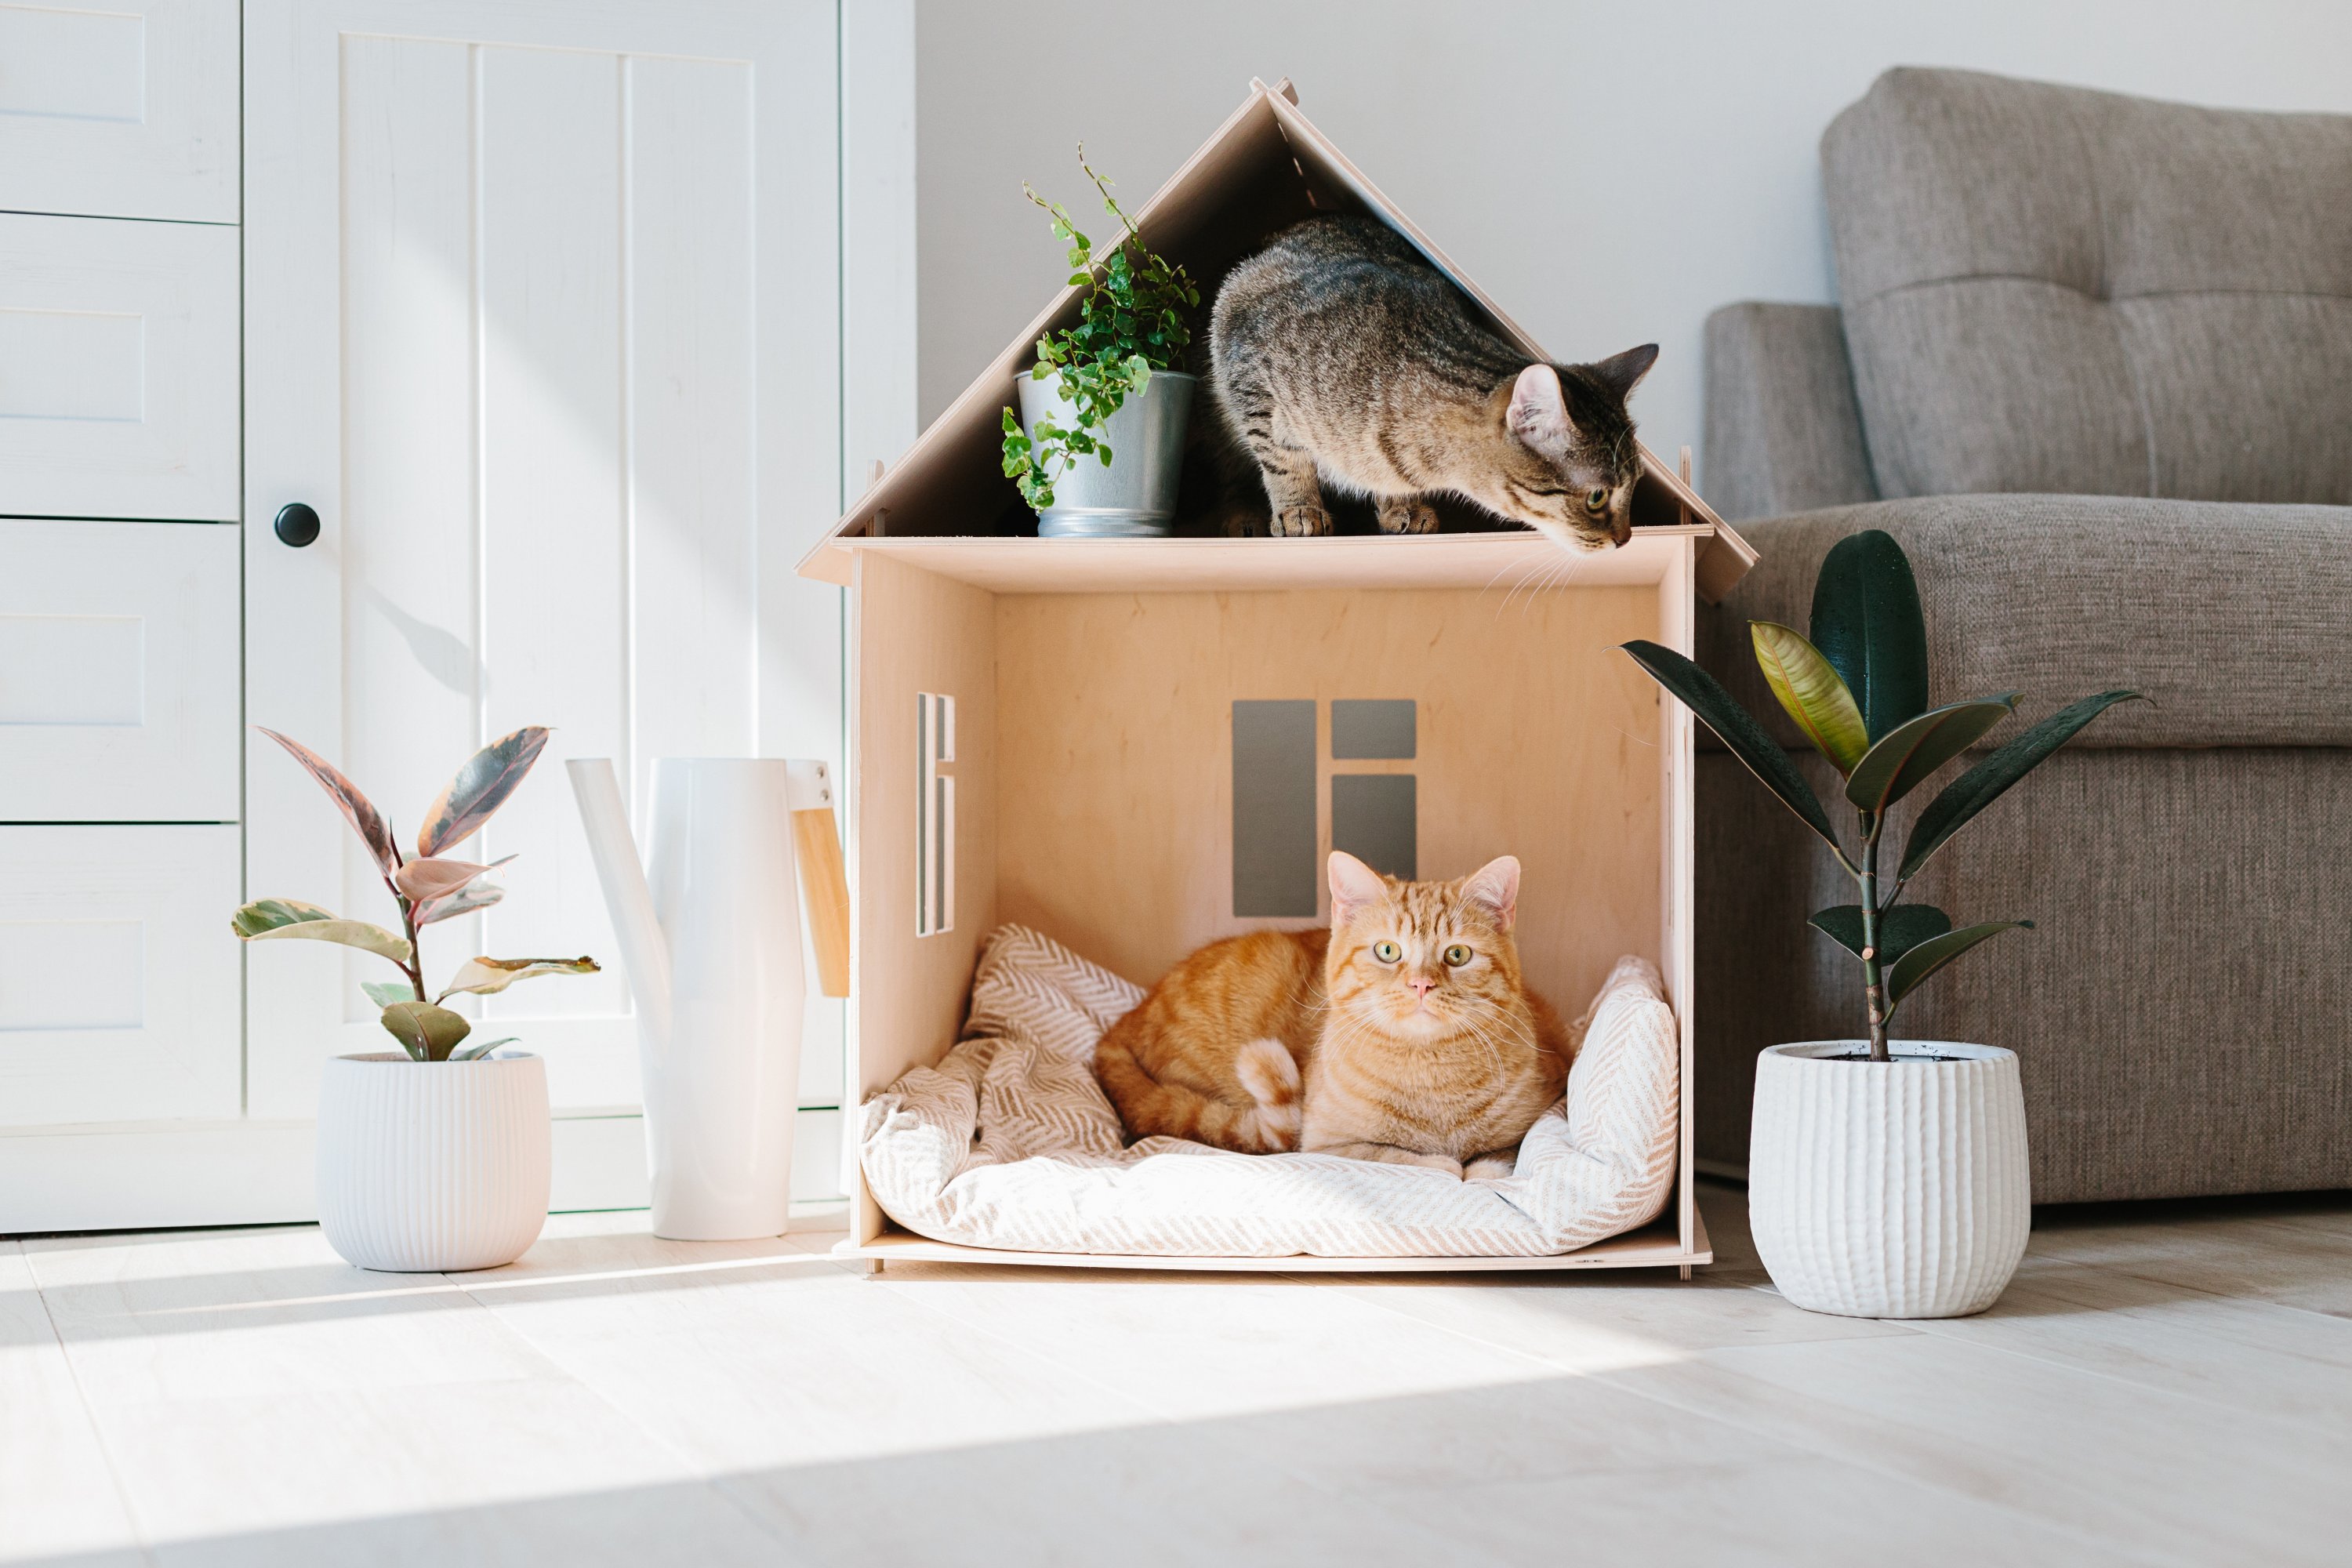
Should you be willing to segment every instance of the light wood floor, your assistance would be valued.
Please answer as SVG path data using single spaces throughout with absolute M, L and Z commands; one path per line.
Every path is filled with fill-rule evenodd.
M 341 1265 L 310 1227 L 0 1241 L 0 1562 L 518 1564 L 2329 1564 L 2352 1562 L 2352 1195 L 2043 1215 L 2024 1272 L 1995 1311 L 1973 1320 L 1898 1325 L 1810 1315 L 1780 1301 L 1751 1258 L 1738 1192 L 1711 1188 L 1704 1203 L 1723 1264 L 1686 1286 L 1667 1277 L 1233 1278 L 903 1268 L 867 1280 L 820 1257 L 826 1234 L 760 1244 L 685 1245 L 651 1239 L 639 1215 L 567 1215 L 513 1268 L 455 1278 L 367 1275 Z

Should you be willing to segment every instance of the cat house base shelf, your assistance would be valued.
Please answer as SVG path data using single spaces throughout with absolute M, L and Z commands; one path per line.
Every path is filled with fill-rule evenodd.
M 981 942 L 999 923 L 1020 922 L 1142 985 L 1205 942 L 1253 928 L 1328 923 L 1322 859 L 1336 846 L 1404 875 L 1454 878 L 1507 852 L 1524 863 L 1518 935 L 1528 982 L 1572 1016 L 1628 952 L 1656 963 L 1679 1026 L 1681 1133 L 1674 1198 L 1655 1224 L 1572 1253 L 1547 1258 L 1216 1258 L 1014 1252 L 936 1242 L 891 1226 L 851 1160 L 848 1256 L 861 1259 L 1195 1270 L 1408 1272 L 1696 1267 L 1713 1256 L 1692 1199 L 1693 722 L 1619 648 L 1637 637 L 1691 653 L 1695 601 L 1727 592 L 1756 557 L 1676 473 L 1644 452 L 1629 544 L 1574 554 L 1524 529 L 1293 539 L 1182 537 L 1153 540 L 1042 540 L 998 463 L 998 420 L 1038 333 L 1075 319 L 1079 293 L 1066 289 L 801 562 L 801 574 L 847 589 L 850 695 L 847 844 L 854 917 L 848 1080 L 861 1101 L 948 1052 L 963 1025 Z M 1318 212 L 1367 213 L 1410 238 L 1531 360 L 1550 360 L 1298 112 L 1293 94 L 1254 83 L 1248 99 L 1137 216 L 1150 243 L 1192 272 L 1207 301 L 1229 268 L 1288 224 Z M 1355 720 L 1377 708 L 1383 743 L 1367 748 Z M 1624 345 L 1579 342 L 1585 359 Z
M 1134 1256 L 1079 1253 L 1043 1253 L 971 1247 L 928 1238 L 888 1226 L 870 1241 L 844 1240 L 832 1249 L 835 1257 L 861 1259 L 878 1269 L 891 1263 L 939 1263 L 1132 1269 L 1140 1268 L 1213 1272 L 1345 1273 L 1375 1272 L 1475 1272 L 1675 1267 L 1686 1280 L 1695 1266 L 1712 1262 L 1711 1246 L 1703 1220 L 1695 1217 L 1693 1244 L 1685 1246 L 1670 1215 L 1640 1229 L 1565 1254 L 1549 1257 L 1470 1258 L 1343 1258 L 1298 1255 L 1272 1258 Z

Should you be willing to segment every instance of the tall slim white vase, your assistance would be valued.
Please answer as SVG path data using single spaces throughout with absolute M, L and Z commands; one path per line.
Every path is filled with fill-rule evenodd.
M 654 768 L 653 824 L 647 867 L 641 874 L 608 763 L 599 760 L 569 764 L 637 1004 L 654 1231 L 666 1238 L 715 1241 L 775 1236 L 787 1229 L 805 983 L 788 761 L 679 758 L 656 760 Z

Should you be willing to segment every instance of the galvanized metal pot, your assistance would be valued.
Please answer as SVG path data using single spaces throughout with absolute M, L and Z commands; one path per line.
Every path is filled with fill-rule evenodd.
M 1038 515 L 1041 537 L 1156 537 L 1168 535 L 1175 511 L 1187 420 L 1198 378 L 1184 373 L 1154 370 L 1141 394 L 1129 394 L 1099 434 L 1114 456 L 1108 468 L 1092 456 L 1081 458 L 1055 480 L 1055 504 Z M 1049 416 L 1065 427 L 1075 420 L 1074 408 L 1058 392 L 1039 388 L 1029 372 L 1015 378 L 1024 428 L 1033 431 L 1039 418 Z

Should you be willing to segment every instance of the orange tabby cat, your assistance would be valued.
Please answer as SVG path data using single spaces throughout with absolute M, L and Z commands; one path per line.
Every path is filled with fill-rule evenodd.
M 1507 856 L 1457 881 L 1406 883 L 1381 877 L 1353 857 L 1335 851 L 1329 864 L 1335 924 L 1331 931 L 1256 932 L 1213 943 L 1185 959 L 1103 1037 L 1096 1071 L 1132 1135 L 1174 1135 L 1249 1153 L 1297 1149 L 1427 1165 L 1482 1176 L 1508 1173 L 1517 1143 L 1536 1117 L 1560 1096 L 1571 1047 L 1551 1007 L 1523 985 L 1511 936 L 1520 868 Z

